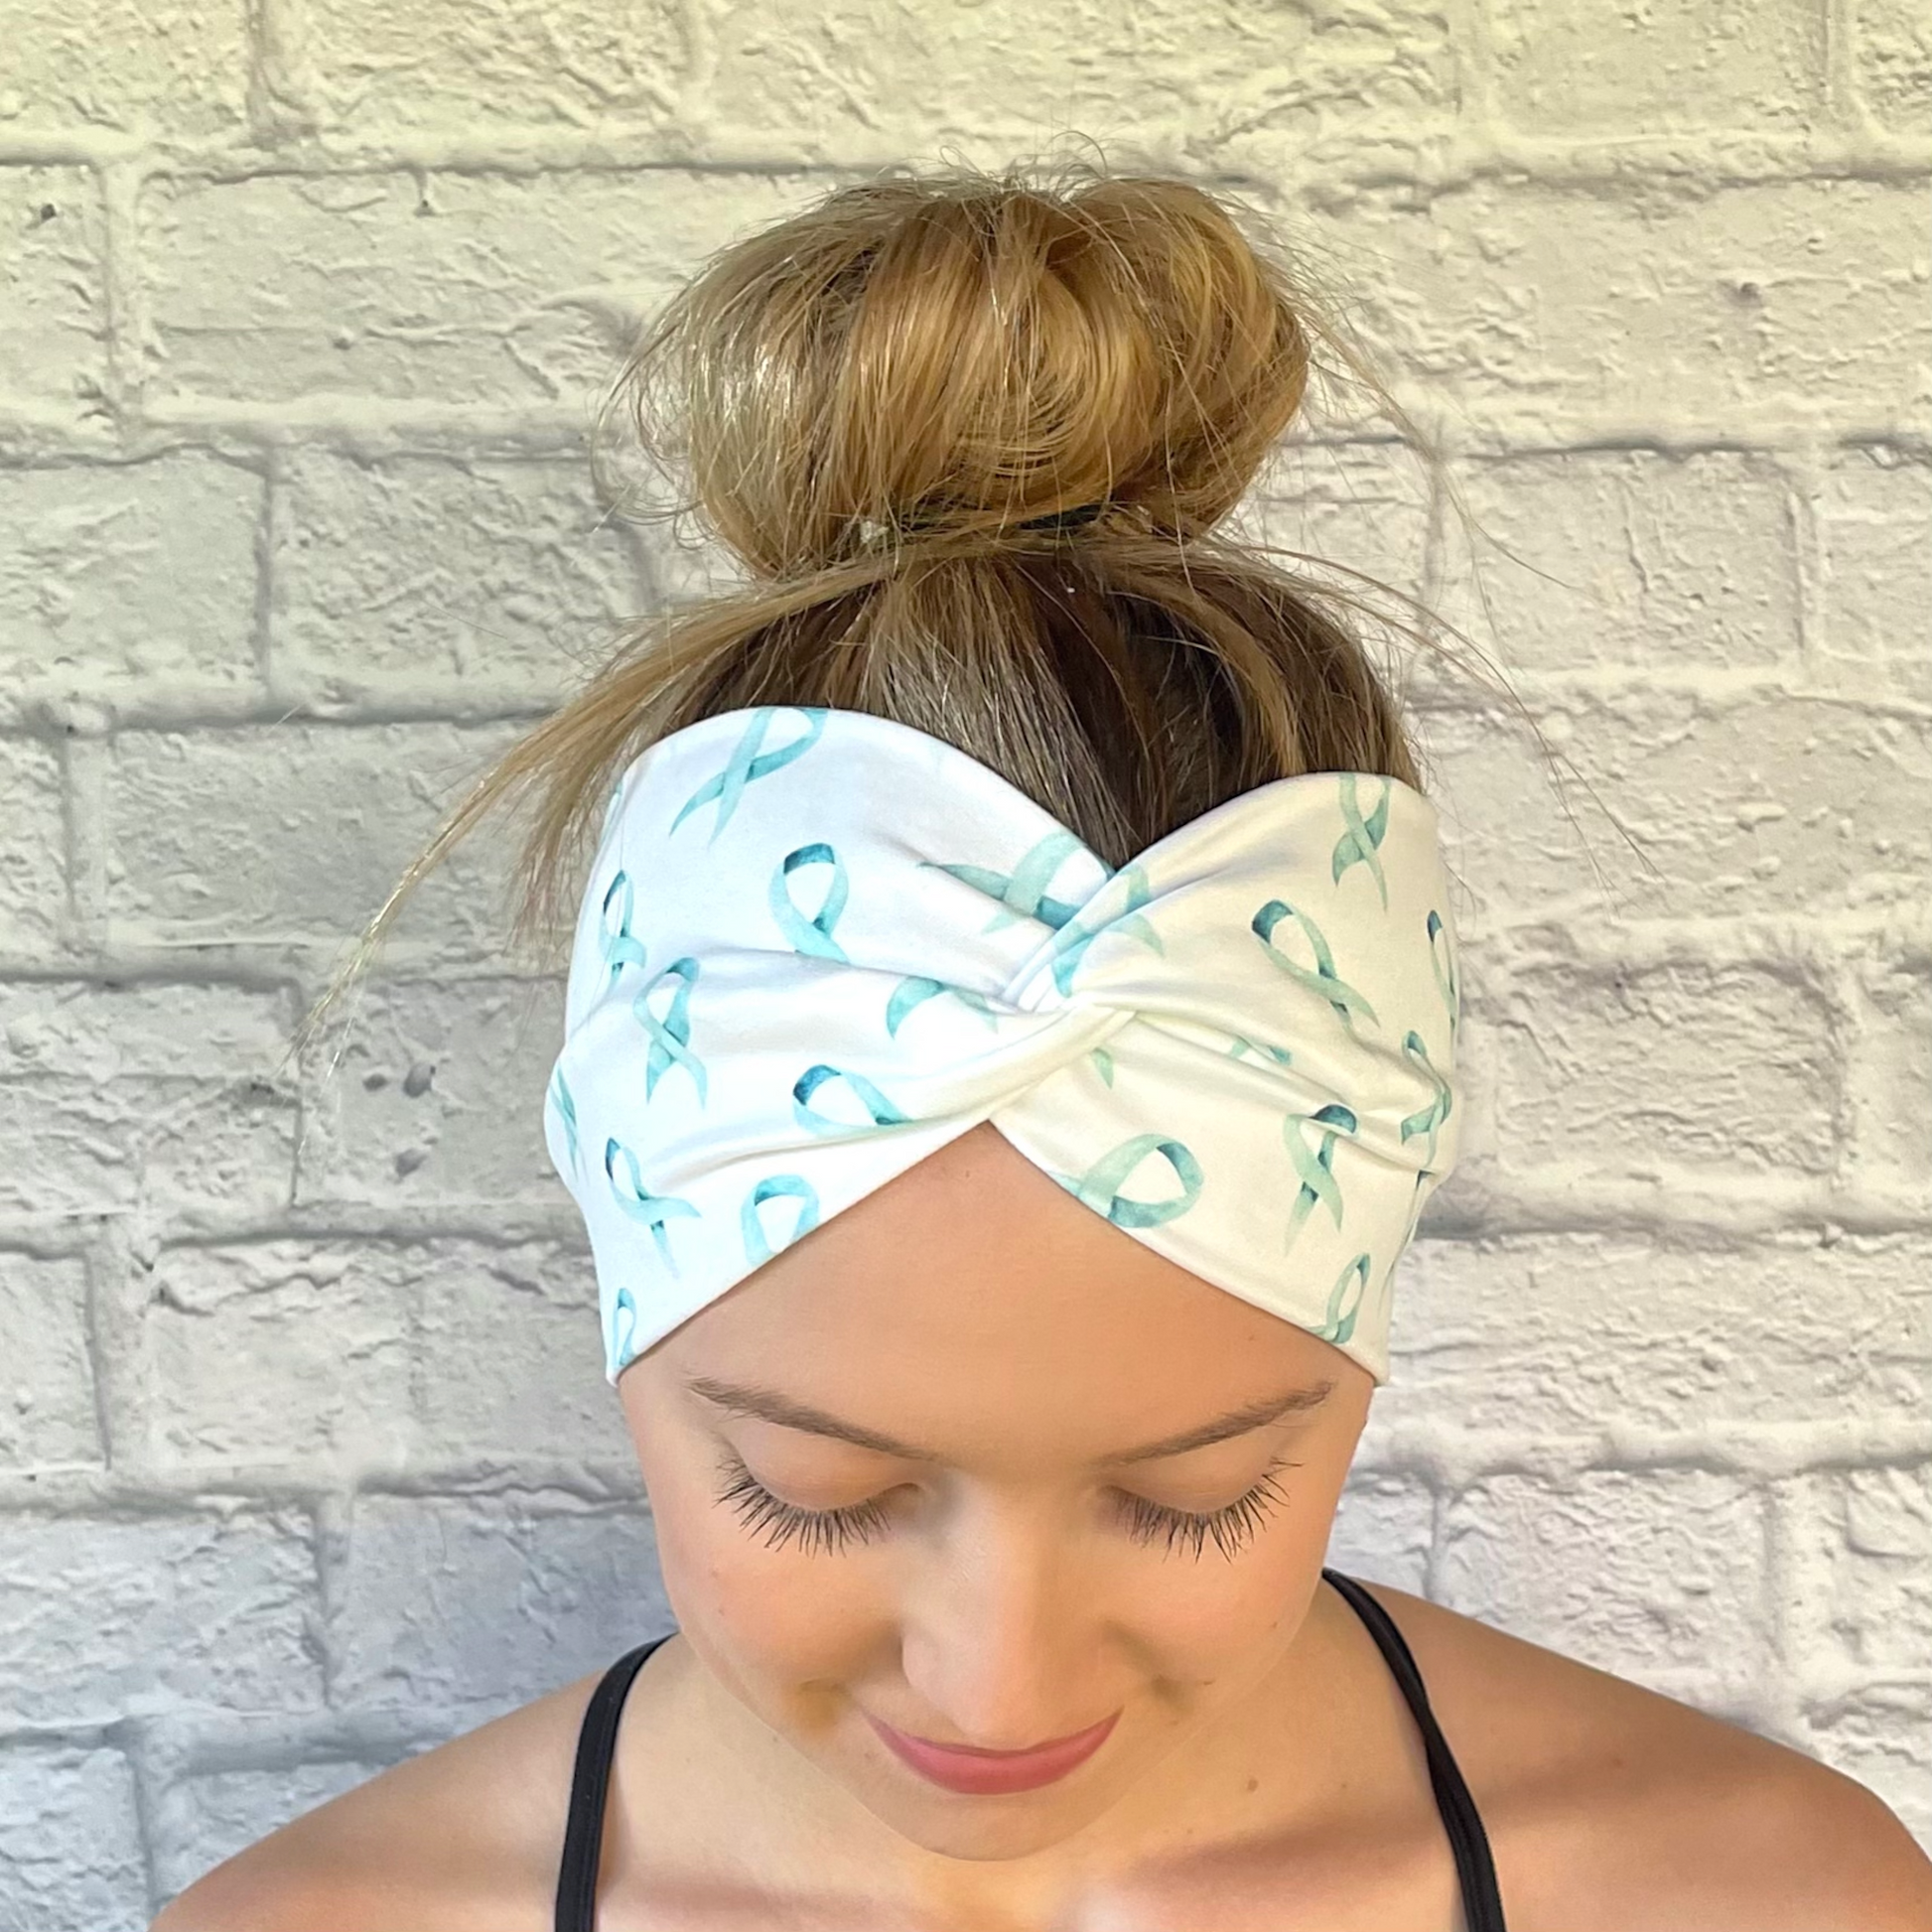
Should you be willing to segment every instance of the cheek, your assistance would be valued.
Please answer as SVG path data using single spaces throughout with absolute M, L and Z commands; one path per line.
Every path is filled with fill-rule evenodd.
M 1235 1680 L 1291 1643 L 1302 1627 L 1317 1587 L 1332 1532 L 1336 1506 L 1349 1461 L 1348 1447 L 1308 1442 L 1290 1451 L 1302 1463 L 1277 1477 L 1285 1500 L 1272 1508 L 1259 1534 L 1228 1562 L 1209 1539 L 1197 1560 L 1190 1545 L 1164 1557 L 1159 1543 L 1124 1562 L 1112 1589 L 1114 1601 L 1133 1606 L 1123 1615 L 1173 1676 L 1192 1681 Z
M 810 1554 L 795 1541 L 770 1549 L 762 1529 L 749 1532 L 732 1506 L 715 1501 L 718 1485 L 702 1462 L 655 1474 L 649 1483 L 660 1567 L 677 1624 L 712 1663 L 740 1682 L 783 1685 L 849 1675 L 894 1622 L 883 1567 L 860 1552 L 845 1557 Z
M 1230 1562 L 1209 1541 L 1197 1560 L 1190 1546 L 1162 1559 L 1157 1550 L 1141 1554 L 1136 1571 L 1124 1574 L 1112 1593 L 1122 1621 L 1160 1675 L 1195 1685 L 1242 1679 L 1293 1641 L 1303 1622 L 1316 1587 L 1328 1536 L 1328 1522 L 1317 1519 L 1313 1499 L 1293 1491 L 1295 1503 Z

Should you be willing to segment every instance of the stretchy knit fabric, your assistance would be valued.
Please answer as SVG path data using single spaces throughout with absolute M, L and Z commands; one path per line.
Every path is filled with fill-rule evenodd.
M 1114 869 L 1028 793 L 948 742 L 878 715 L 821 707 L 765 707 L 711 715 L 652 744 L 615 786 L 579 914 L 544 1121 L 551 1161 L 583 1213 L 598 1277 L 607 1380 L 790 1245 L 983 1123 L 1084 1205 L 1175 1266 L 1316 1335 L 1387 1383 L 1393 1277 L 1427 1201 L 1455 1166 L 1465 1119 L 1455 1067 L 1461 985 L 1437 809 L 1395 777 L 1324 770 L 1267 782 L 1199 815 Z
M 1322 1576 L 1356 1610 L 1387 1661 L 1422 1735 L 1433 1788 L 1457 1869 L 1465 1932 L 1507 1932 L 1488 1838 L 1468 1788 L 1434 1717 L 1418 1667 L 1402 1635 L 1380 1604 L 1357 1582 L 1325 1568 Z M 665 1638 L 658 1638 L 628 1651 L 610 1668 L 591 1697 L 581 1727 L 556 1897 L 554 1932 L 595 1932 L 596 1892 L 606 1801 L 621 1706 L 638 1671 Z

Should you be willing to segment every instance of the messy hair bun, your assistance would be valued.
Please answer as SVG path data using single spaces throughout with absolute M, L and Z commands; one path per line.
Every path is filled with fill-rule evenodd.
M 706 520 L 756 574 L 787 578 L 850 559 L 865 525 L 975 544 L 1058 512 L 1089 505 L 1172 542 L 1202 535 L 1233 508 L 1302 405 L 1311 352 L 1298 302 L 1206 193 L 1180 180 L 1097 179 L 1065 197 L 954 175 L 881 178 L 837 193 L 804 213 L 727 249 L 673 304 L 631 366 L 630 391 L 645 401 L 646 441 L 683 459 Z M 647 404 L 669 399 L 653 422 Z
M 722 247 L 672 298 L 626 359 L 599 419 L 623 418 L 661 473 L 687 480 L 686 511 L 742 566 L 743 581 L 639 621 L 585 688 L 488 771 L 409 872 L 364 938 L 352 976 L 419 879 L 505 793 L 535 792 L 536 818 L 521 855 L 517 936 L 567 937 L 583 853 L 617 773 L 655 739 L 714 713 L 759 705 L 829 706 L 879 714 L 945 739 L 1007 776 L 1116 868 L 1178 826 L 1260 783 L 1312 770 L 1360 770 L 1422 784 L 1390 693 L 1338 613 L 1357 599 L 1278 566 L 1264 546 L 1220 529 L 1304 405 L 1318 339 L 1410 428 L 1258 222 L 1248 234 L 1230 205 L 1184 180 L 1114 176 L 1070 163 L 1059 182 L 971 170 L 887 171 Z

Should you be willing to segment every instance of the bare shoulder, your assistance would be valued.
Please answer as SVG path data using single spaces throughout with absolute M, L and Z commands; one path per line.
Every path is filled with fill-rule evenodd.
M 418 1755 L 308 1813 L 206 1873 L 162 1912 L 150 1932 L 548 1932 L 579 1725 L 597 1679 L 595 1674 Z
M 1511 1932 L 1763 1932 L 1783 1926 L 1813 1932 L 1932 1932 L 1932 1863 L 1889 1808 L 1870 1789 L 1799 1751 L 1396 1588 L 1374 1586 L 1416 1655 L 1434 1709 L 1489 1830 Z

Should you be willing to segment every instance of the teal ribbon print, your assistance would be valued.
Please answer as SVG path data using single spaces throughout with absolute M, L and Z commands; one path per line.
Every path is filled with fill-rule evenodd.
M 909 976 L 898 982 L 888 1004 L 885 1019 L 888 1035 L 896 1038 L 899 1026 L 907 1015 L 925 1002 L 942 994 L 950 994 L 981 1015 L 991 1027 L 997 1029 L 1000 1017 L 983 994 L 933 978 L 920 976 Z
M 702 1061 L 689 1048 L 690 1032 L 689 999 L 700 972 L 699 961 L 686 955 L 660 970 L 632 1001 L 632 1014 L 651 1040 L 645 1066 L 646 1100 L 652 1097 L 659 1077 L 673 1065 L 682 1065 L 693 1078 L 701 1105 L 707 1104 L 707 1073 Z M 669 978 L 678 984 L 667 1015 L 661 1021 L 648 1004 L 653 992 Z
M 1028 850 L 1011 875 L 973 864 L 920 861 L 920 869 L 942 870 L 999 902 L 1000 907 L 981 930 L 983 934 L 998 931 L 1024 917 L 1035 918 L 1055 929 L 1065 924 L 1078 909 L 1077 903 L 1051 897 L 1045 891 L 1070 857 L 1080 853 L 1094 859 L 1080 839 L 1070 831 L 1063 830 L 1045 836 Z
M 1438 986 L 1449 1014 L 1451 1045 L 1455 1042 L 1459 1019 L 1459 977 L 1451 952 L 1448 928 L 1440 914 L 1432 907 L 1426 922 L 1432 965 Z
M 847 902 L 849 889 L 846 868 L 831 845 L 817 841 L 788 852 L 770 878 L 767 897 L 770 908 L 782 932 L 798 953 L 849 963 L 847 955 L 831 933 Z M 831 866 L 832 874 L 820 911 L 807 920 L 790 897 L 789 875 L 802 868 L 820 864 Z
M 1347 1343 L 1352 1337 L 1370 1268 L 1370 1257 L 1366 1252 L 1356 1256 L 1343 1270 L 1328 1298 L 1325 1320 L 1322 1326 L 1311 1331 L 1319 1338 L 1334 1343 Z M 1352 1282 L 1353 1292 L 1344 1311 L 1341 1303 Z
M 821 738 L 827 713 L 825 707 L 792 707 L 808 720 L 806 735 L 774 752 L 760 754 L 758 750 L 782 706 L 756 709 L 723 770 L 702 784 L 682 806 L 668 829 L 674 833 L 689 814 L 715 799 L 720 806 L 711 836 L 713 842 L 729 821 L 748 786 L 801 758 Z
M 634 908 L 632 882 L 621 869 L 615 876 L 605 896 L 601 910 L 602 952 L 609 967 L 610 983 L 614 983 L 626 965 L 645 966 L 646 948 L 629 930 Z M 615 928 L 611 919 L 615 903 L 618 915 Z
M 1165 956 L 1165 945 L 1157 929 L 1135 909 L 1149 902 L 1152 896 L 1144 869 L 1134 865 L 1123 875 L 1127 881 L 1128 898 L 1120 913 L 1088 931 L 1075 919 L 1062 923 L 1053 948 L 1053 976 L 1057 990 L 1063 995 L 1070 991 L 1071 984 L 1088 948 L 1101 933 L 1114 930 L 1148 945 L 1157 955 Z
M 1356 774 L 1346 772 L 1339 777 L 1339 803 L 1345 829 L 1332 854 L 1332 880 L 1338 886 L 1345 872 L 1356 863 L 1365 864 L 1378 886 L 1383 910 L 1388 908 L 1387 881 L 1380 861 L 1379 850 L 1385 836 L 1393 782 L 1385 778 L 1382 797 L 1370 819 L 1363 820 L 1356 795 Z
M 758 1210 L 766 1200 L 782 1197 L 794 1197 L 800 1204 L 792 1230 L 781 1245 L 788 1246 L 816 1227 L 819 1221 L 819 1203 L 817 1194 L 811 1183 L 799 1175 L 787 1173 L 769 1176 L 757 1183 L 748 1196 L 741 1210 L 741 1227 L 747 1258 L 756 1265 L 768 1260 L 774 1252 L 765 1237 Z
M 1403 1052 L 1411 1061 L 1419 1064 L 1436 1088 L 1436 1097 L 1428 1107 L 1404 1119 L 1401 1125 L 1401 1139 L 1405 1143 L 1418 1134 L 1428 1134 L 1425 1168 L 1434 1164 L 1438 1131 L 1452 1109 L 1452 1089 L 1431 1060 L 1426 1043 L 1418 1033 L 1411 1031 L 1404 1038 Z
M 1055 1173 L 1052 1177 L 1085 1204 L 1122 1228 L 1143 1228 L 1169 1223 L 1192 1207 L 1199 1198 L 1204 1178 L 1196 1158 L 1185 1145 L 1155 1132 L 1134 1137 L 1105 1154 L 1082 1176 Z M 1181 1194 L 1163 1201 L 1149 1202 L 1127 1198 L 1119 1189 L 1134 1172 L 1153 1153 L 1166 1159 L 1183 1188 Z
M 874 1128 L 906 1124 L 911 1117 L 901 1112 L 866 1076 L 821 1063 L 808 1068 L 793 1086 L 793 1117 L 798 1125 L 819 1136 L 853 1135 L 868 1132 L 864 1125 L 838 1121 L 817 1113 L 810 1104 L 819 1088 L 832 1081 L 843 1081 L 870 1114 Z
M 573 1173 L 581 1173 L 581 1157 L 575 1101 L 559 1065 L 553 1068 L 549 1097 L 563 1124 L 566 1137 L 570 1164 Z
M 1339 1186 L 1332 1173 L 1333 1145 L 1342 1134 L 1354 1135 L 1359 1125 L 1356 1115 L 1342 1104 L 1330 1102 L 1309 1117 L 1290 1113 L 1283 1121 L 1283 1140 L 1302 1182 L 1290 1215 L 1284 1249 L 1291 1249 L 1316 1203 L 1326 1205 L 1337 1228 L 1342 1225 L 1343 1207 Z M 1320 1129 L 1318 1149 L 1311 1152 L 1302 1133 L 1305 1120 Z
M 1225 1057 L 1240 1059 L 1251 1053 L 1264 1057 L 1279 1066 L 1293 1065 L 1293 1053 L 1288 1049 L 1265 1042 L 1258 1043 L 1238 1035 L 1233 1035 Z
M 634 1358 L 636 1351 L 634 1345 L 637 1314 L 635 1299 L 628 1287 L 619 1288 L 614 1298 L 610 1323 L 609 1352 L 614 1372 L 620 1371 Z
M 679 1272 L 670 1249 L 665 1223 L 674 1218 L 698 1218 L 699 1210 L 689 1202 L 677 1197 L 654 1195 L 643 1185 L 635 1154 L 613 1137 L 607 1144 L 604 1163 L 616 1200 L 626 1215 L 649 1228 L 661 1257 L 674 1278 Z M 629 1173 L 629 1193 L 618 1179 L 614 1163 L 621 1155 Z
M 1377 1015 L 1364 995 L 1341 980 L 1335 971 L 1332 954 L 1321 931 L 1311 916 L 1280 899 L 1272 899 L 1257 910 L 1250 923 L 1271 959 L 1295 980 L 1308 987 L 1331 1006 L 1352 1032 L 1357 1013 L 1375 1023 Z M 1311 973 L 1292 960 L 1274 944 L 1273 933 L 1286 918 L 1294 918 L 1316 958 L 1316 971 Z
M 621 1370 L 669 1320 L 819 1231 L 862 1184 L 993 1104 L 1051 1179 L 1091 1213 L 1195 1266 L 1381 1370 L 1397 1214 L 1407 1209 L 1402 1254 L 1457 1146 L 1460 987 L 1454 895 L 1435 858 L 1433 818 L 1399 780 L 1373 771 L 1322 771 L 1295 795 L 1139 852 L 1101 852 L 1011 783 L 928 736 L 829 704 L 738 708 L 607 785 L 600 857 L 589 876 L 569 1009 L 582 1028 L 546 1072 L 544 1128 L 597 1240 L 608 1366 Z

